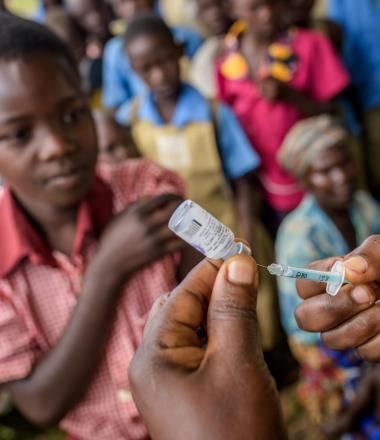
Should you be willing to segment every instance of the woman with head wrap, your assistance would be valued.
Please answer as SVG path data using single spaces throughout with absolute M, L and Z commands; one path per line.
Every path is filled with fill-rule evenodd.
M 302 267 L 313 261 L 337 255 L 345 255 L 370 235 L 380 233 L 380 206 L 365 192 L 356 190 L 356 165 L 348 147 L 348 133 L 332 116 L 323 115 L 298 122 L 289 133 L 280 149 L 278 158 L 283 167 L 295 176 L 306 191 L 305 197 L 296 210 L 286 217 L 279 230 L 276 242 L 276 257 L 278 262 Z M 351 394 L 361 374 L 360 360 L 356 358 L 353 352 L 338 353 L 325 350 L 318 334 L 309 334 L 298 329 L 293 313 L 300 301 L 297 296 L 294 280 L 278 278 L 282 322 L 289 339 L 290 345 L 302 368 L 302 379 L 299 389 L 299 395 L 313 421 L 319 425 L 328 417 L 337 413 L 342 405 L 341 393 Z

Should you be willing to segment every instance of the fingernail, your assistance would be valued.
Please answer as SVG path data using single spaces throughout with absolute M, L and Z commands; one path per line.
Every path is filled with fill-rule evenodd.
M 254 277 L 255 275 L 253 266 L 250 262 L 242 260 L 235 260 L 230 262 L 228 266 L 227 273 L 228 281 L 234 284 L 243 285 L 251 285 L 254 281 Z
M 350 258 L 344 262 L 346 269 L 352 270 L 352 271 L 363 274 L 367 271 L 368 267 L 368 263 L 363 257 L 359 256 L 355 256 Z
M 351 296 L 354 301 L 358 304 L 368 304 L 372 302 L 372 299 L 368 292 L 365 288 L 361 287 L 355 287 L 351 293 Z

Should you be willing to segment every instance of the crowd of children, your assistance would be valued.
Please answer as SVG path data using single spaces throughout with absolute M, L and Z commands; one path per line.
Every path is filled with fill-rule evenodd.
M 377 160 L 380 156 L 380 0 L 160 0 L 36 0 L 33 15 L 22 19 L 12 0 L 0 0 L 0 176 L 3 183 L 0 198 L 0 388 L 25 418 L 38 425 L 57 424 L 72 440 L 149 439 L 149 434 L 133 404 L 126 369 L 142 337 L 145 319 L 156 297 L 173 289 L 201 257 L 176 239 L 166 227 L 170 214 L 185 196 L 199 203 L 248 242 L 259 264 L 270 264 L 273 260 L 298 266 L 338 254 L 347 254 L 369 236 L 380 233 L 380 178 Z M 366 376 L 367 366 L 351 352 L 337 353 L 327 349 L 319 337 L 299 330 L 293 315 L 299 302 L 294 281 L 281 279 L 278 285 L 263 272 L 258 305 L 258 316 L 265 357 L 280 389 L 298 382 L 298 395 L 316 439 L 340 431 L 330 424 L 321 435 L 323 424 L 348 406 Z M 366 422 L 351 426 L 348 438 L 375 438 L 379 431 L 369 407 Z M 326 9 L 323 16 L 314 12 L 321 6 Z

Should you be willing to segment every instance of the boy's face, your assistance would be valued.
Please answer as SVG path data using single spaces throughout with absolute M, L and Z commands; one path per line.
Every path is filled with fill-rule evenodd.
M 316 198 L 322 208 L 333 210 L 341 210 L 349 207 L 352 200 L 356 185 L 356 179 L 357 175 L 355 163 L 345 143 L 340 143 L 335 146 L 321 152 L 310 167 L 303 180 L 306 187 Z
M 99 113 L 95 114 L 96 127 L 99 143 L 99 157 L 100 161 L 110 164 L 118 164 L 127 159 L 138 157 L 137 151 L 133 141 L 131 133 L 129 128 L 118 125 L 110 116 Z
M 270 39 L 276 37 L 278 33 L 284 30 L 285 26 L 285 20 L 287 9 L 284 0 L 230 0 L 231 4 L 231 10 L 234 17 L 245 21 L 248 25 L 250 30 L 261 39 Z
M 127 52 L 132 66 L 141 77 L 157 99 L 176 99 L 180 86 L 180 59 L 182 55 L 182 49 L 167 37 L 158 35 L 142 35 L 132 40 L 127 46 Z
M 154 0 L 109 0 L 109 1 L 114 12 L 117 17 L 123 19 L 128 22 L 134 17 L 139 14 L 145 12 L 152 12 L 154 9 Z
M 227 9 L 225 4 L 225 0 L 198 0 L 198 16 L 200 20 L 205 26 L 211 35 L 223 35 L 228 29 L 230 22 L 230 20 L 227 14 Z
M 33 205 L 46 209 L 64 209 L 75 208 L 83 200 L 92 184 L 97 156 L 97 143 L 94 125 L 87 102 L 80 90 L 80 81 L 66 60 L 41 52 L 24 60 L 0 61 L 0 175 L 9 185 L 20 201 L 26 207 Z
M 109 13 L 107 6 L 103 0 L 66 0 L 66 5 L 69 11 L 77 21 L 82 28 L 91 36 L 103 41 L 107 39 L 109 35 Z

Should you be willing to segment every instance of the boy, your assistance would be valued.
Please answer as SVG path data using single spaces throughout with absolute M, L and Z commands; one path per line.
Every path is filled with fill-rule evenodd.
M 169 28 L 158 16 L 146 15 L 135 19 L 129 26 L 125 36 L 126 49 L 134 69 L 140 74 L 151 92 L 133 104 L 130 116 L 133 137 L 141 154 L 180 174 L 186 181 L 189 197 L 199 203 L 249 242 L 254 253 L 260 262 L 271 260 L 271 249 L 266 232 L 254 217 L 253 175 L 259 164 L 259 160 L 232 112 L 226 106 L 212 104 L 191 86 L 181 82 L 179 61 L 183 50 L 174 40 Z M 278 330 L 274 305 L 275 291 L 272 280 L 263 274 L 261 285 L 260 302 L 260 322 L 265 350 L 273 349 Z
M 121 123 L 125 122 L 130 109 L 130 104 L 135 96 L 139 96 L 145 92 L 145 88 L 142 82 L 131 67 L 129 59 L 123 48 L 123 37 L 117 36 L 110 40 L 105 49 L 104 55 L 103 74 L 104 81 L 103 86 L 103 103 L 106 108 L 117 110 L 117 120 Z M 155 0 L 110 0 L 110 3 L 113 8 L 115 14 L 119 19 L 123 20 L 126 26 L 136 16 L 142 13 L 154 13 L 155 7 Z M 203 41 L 202 37 L 196 31 L 182 27 L 175 27 L 173 30 L 176 40 L 183 43 L 186 56 L 185 61 L 191 60 Z
M 21 412 L 34 423 L 42 425 L 59 423 L 73 440 L 147 439 L 148 435 L 133 404 L 128 388 L 127 367 L 141 337 L 144 318 L 156 296 L 173 288 L 177 281 L 177 269 L 185 270 L 183 262 L 178 268 L 178 257 L 171 254 L 182 246 L 165 225 L 179 197 L 175 195 L 154 196 L 160 193 L 180 193 L 182 186 L 177 177 L 145 161 L 130 161 L 108 173 L 108 184 L 95 171 L 97 144 L 93 120 L 81 88 L 75 61 L 65 45 L 45 27 L 7 14 L 0 14 L 0 173 L 7 185 L 0 201 L 0 382 Z
M 227 181 L 231 182 L 236 191 L 237 206 L 240 210 L 240 231 L 246 239 L 252 237 L 253 197 L 250 190 L 251 184 L 248 177 L 258 166 L 259 160 L 235 118 L 226 106 L 213 106 L 194 88 L 181 82 L 180 71 L 181 46 L 176 43 L 169 28 L 160 18 L 153 15 L 143 15 L 131 22 L 125 35 L 125 47 L 132 66 L 144 81 L 150 91 L 149 95 L 136 101 L 131 110 L 130 119 L 133 135 L 138 148 L 143 156 L 156 161 L 167 168 L 176 171 L 185 179 L 190 197 L 203 206 L 223 222 L 237 232 L 238 226 L 232 194 L 227 190 Z
M 139 157 L 137 150 L 132 137 L 130 128 L 119 124 L 114 118 L 113 114 L 106 111 L 95 111 L 94 115 L 99 145 L 99 159 L 104 163 L 115 165 L 127 159 L 135 158 Z

